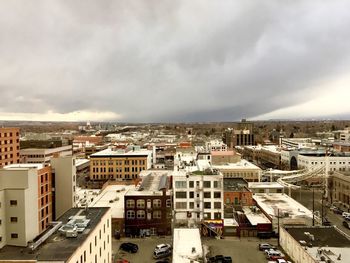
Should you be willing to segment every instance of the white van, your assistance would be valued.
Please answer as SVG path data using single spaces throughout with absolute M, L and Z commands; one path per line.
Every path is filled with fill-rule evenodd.
M 348 212 L 343 212 L 342 215 L 342 217 L 350 217 L 350 213 Z
M 167 257 L 171 255 L 171 249 L 166 249 L 168 250 L 164 250 L 154 251 L 153 256 L 154 259 L 158 259 Z

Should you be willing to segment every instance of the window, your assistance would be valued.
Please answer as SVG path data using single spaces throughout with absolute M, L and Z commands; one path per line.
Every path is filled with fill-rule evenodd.
M 138 210 L 137 213 L 137 219 L 144 219 L 145 217 L 145 211 L 143 210 Z
M 135 206 L 135 201 L 133 200 L 129 200 L 131 199 L 127 200 L 126 207 L 129 208 L 134 208 Z
M 186 198 L 187 197 L 186 192 L 176 192 L 175 194 L 176 198 Z
M 166 202 L 166 207 L 171 207 L 171 199 L 167 199 Z
M 17 206 L 17 200 L 10 200 L 10 206 Z
M 187 188 L 186 181 L 176 181 L 175 184 L 175 188 Z
M 194 209 L 194 202 L 190 202 L 189 204 L 189 208 L 192 209 Z
M 211 198 L 211 193 L 209 192 L 204 192 L 204 198 Z
M 17 239 L 18 238 L 18 234 L 16 233 L 11 233 L 11 238 L 13 239 Z
M 153 214 L 153 218 L 156 219 L 160 219 L 161 217 L 161 211 L 154 211 Z
M 127 213 L 127 219 L 134 219 L 135 217 L 135 211 L 131 210 L 128 210 Z
M 214 202 L 214 209 L 221 209 L 221 202 Z
M 211 207 L 211 202 L 204 202 L 204 208 L 206 209 L 210 209 Z
M 221 188 L 221 182 L 219 181 L 214 181 L 214 188 Z
M 221 192 L 214 192 L 214 198 L 221 198 Z
M 211 186 L 211 182 L 209 181 L 204 181 L 203 183 L 203 187 L 208 188 L 212 187 Z
M 189 196 L 190 198 L 194 198 L 194 192 L 189 192 Z
M 145 208 L 145 200 L 141 199 L 138 199 L 136 203 L 137 204 L 137 208 Z
M 175 208 L 178 209 L 187 209 L 187 203 L 185 202 L 176 202 L 175 204 Z
M 154 199 L 153 202 L 153 207 L 156 208 L 160 208 L 161 206 L 161 200 L 159 199 Z
M 18 218 L 16 217 L 10 217 L 10 219 L 11 223 L 15 223 L 18 222 Z
M 194 181 L 189 181 L 189 188 L 194 188 Z

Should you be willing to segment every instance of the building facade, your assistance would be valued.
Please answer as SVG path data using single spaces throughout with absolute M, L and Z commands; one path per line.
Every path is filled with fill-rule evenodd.
M 73 146 L 69 145 L 68 146 L 64 146 L 56 148 L 45 149 L 41 149 L 31 148 L 21 150 L 20 153 L 21 162 L 26 163 L 38 163 L 42 164 L 47 165 L 49 164 L 52 157 L 57 156 L 72 156 L 72 147 Z
M 144 170 L 150 169 L 152 164 L 152 151 L 146 150 L 130 150 L 128 151 L 111 149 L 107 149 L 91 155 L 90 158 L 90 180 L 106 180 L 110 179 L 121 180 L 130 180 L 137 179 L 140 172 Z
M 19 132 L 19 128 L 0 128 L 0 168 L 6 165 L 19 163 L 20 157 L 19 150 L 20 152 L 19 136 L 20 136 Z

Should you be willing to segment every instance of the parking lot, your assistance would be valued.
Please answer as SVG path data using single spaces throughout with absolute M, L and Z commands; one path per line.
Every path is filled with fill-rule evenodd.
M 219 240 L 211 238 L 202 238 L 202 244 L 209 249 L 209 256 L 222 255 L 227 256 L 231 256 L 234 263 L 238 262 L 241 263 L 267 263 L 264 253 L 258 250 L 258 244 L 267 242 L 277 246 L 277 239 L 263 240 L 256 238 L 247 238 L 227 237 L 227 238 Z M 167 243 L 172 244 L 171 237 L 157 237 L 135 238 L 123 238 L 119 240 L 113 240 L 112 247 L 113 245 L 113 253 L 116 259 L 126 259 L 133 263 L 152 263 L 157 262 L 152 257 L 155 246 L 162 243 Z M 131 242 L 136 244 L 140 247 L 138 253 L 132 254 L 119 250 L 119 245 L 124 242 Z

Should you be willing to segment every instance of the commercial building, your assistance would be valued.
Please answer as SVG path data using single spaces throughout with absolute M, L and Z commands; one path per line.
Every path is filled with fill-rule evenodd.
M 195 225 L 203 220 L 218 219 L 223 219 L 223 177 L 221 173 L 216 171 L 211 174 L 207 174 L 203 172 L 198 172 L 188 173 L 184 171 L 177 171 L 173 173 L 174 211 L 175 213 L 174 218 L 176 223 L 190 225 Z
M 349 209 L 350 207 L 350 172 L 333 172 L 331 176 L 331 181 L 332 181 L 329 193 L 331 203 L 336 202 L 340 202 L 341 204 Z
M 257 206 L 265 215 L 272 223 L 273 231 L 278 232 L 278 225 L 296 225 L 311 226 L 313 216 L 312 212 L 289 196 L 285 194 L 277 193 L 263 194 L 257 193 L 253 195 L 254 202 L 256 202 Z
M 171 183 L 169 173 L 165 171 L 148 170 L 150 171 L 143 171 L 140 175 L 140 181 L 136 188 L 137 189 L 130 189 L 124 194 L 125 220 L 125 235 L 130 236 L 168 235 L 171 234 L 171 219 L 172 215 L 171 200 L 171 195 L 169 189 Z
M 344 152 L 349 153 L 350 151 L 350 142 L 347 142 L 342 141 L 338 142 L 334 142 L 333 145 L 333 149 L 337 152 Z
M 224 178 L 223 183 L 224 181 L 224 187 L 223 191 L 224 199 L 225 206 L 233 207 L 234 206 L 251 206 L 253 205 L 253 201 L 252 197 L 253 193 L 249 190 L 247 181 L 241 178 Z
M 90 158 L 90 180 L 106 180 L 110 179 L 123 180 L 128 180 L 137 179 L 138 175 L 141 171 L 150 169 L 152 164 L 152 151 L 136 148 L 124 150 L 112 149 L 110 148 L 91 155 Z
M 206 142 L 206 151 L 210 152 L 215 151 L 227 151 L 227 145 L 221 141 L 219 140 L 212 140 L 208 142 Z
M 279 233 L 280 244 L 283 249 L 291 258 L 296 263 L 308 263 L 331 262 L 337 262 L 342 263 L 349 262 L 350 254 L 350 241 L 347 235 L 341 232 L 335 227 L 324 227 L 320 226 L 314 227 L 305 227 L 290 226 L 286 227 L 280 227 L 280 235 Z
M 212 168 L 218 170 L 223 174 L 224 178 L 242 178 L 248 181 L 249 182 L 256 182 L 260 181 L 262 172 L 261 168 L 243 159 L 239 162 L 235 163 L 229 163 L 221 165 L 213 165 Z
M 233 150 L 231 151 L 212 151 L 211 154 L 211 159 L 212 165 L 220 165 L 228 163 L 236 163 L 240 161 L 242 156 L 235 151 Z
M 26 163 L 38 163 L 42 164 L 47 165 L 49 164 L 52 157 L 55 156 L 72 156 L 72 147 L 73 146 L 69 145 L 68 146 L 64 146 L 60 147 L 47 149 L 31 148 L 20 150 L 20 154 L 21 162 Z
M 82 262 L 97 263 L 105 263 L 112 262 L 111 216 L 110 209 L 101 207 L 102 208 L 94 208 L 84 209 L 74 208 L 69 210 L 60 217 L 58 221 L 53 223 L 52 228 L 48 229 L 46 233 L 39 237 L 32 243 L 28 246 L 15 246 L 7 245 L 1 249 L 0 258 L 0 262 L 53 262 L 78 263 Z
M 173 250 L 172 263 L 186 263 L 199 262 L 203 262 L 204 256 L 200 234 L 199 229 L 195 228 L 175 228 L 173 235 Z
M 44 133 L 26 133 L 20 140 L 20 149 L 35 148 L 56 148 L 69 145 L 71 144 L 71 140 L 62 136 L 63 135 L 52 135 Z
M 277 182 L 249 182 L 248 184 L 248 188 L 254 193 L 284 193 L 284 186 Z
M 0 168 L 6 165 L 19 163 L 20 158 L 19 149 L 20 151 L 19 138 L 19 128 L 0 128 Z

